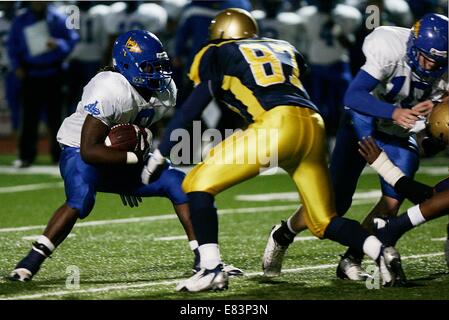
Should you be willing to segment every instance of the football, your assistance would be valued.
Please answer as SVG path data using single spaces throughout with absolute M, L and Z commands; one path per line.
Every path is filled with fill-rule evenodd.
M 111 128 L 109 133 L 105 140 L 105 145 L 112 148 L 124 151 L 135 151 L 140 150 L 142 151 L 147 149 L 151 146 L 152 135 L 150 130 L 145 128 L 140 128 L 139 126 L 132 124 L 128 123 L 126 124 L 122 124 L 116 125 Z

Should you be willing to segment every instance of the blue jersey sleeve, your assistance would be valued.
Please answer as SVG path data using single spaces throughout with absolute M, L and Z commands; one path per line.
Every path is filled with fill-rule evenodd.
M 171 148 L 178 142 L 171 140 L 171 135 L 174 130 L 180 128 L 186 128 L 190 126 L 193 120 L 197 118 L 207 106 L 213 98 L 212 94 L 209 88 L 208 82 L 202 82 L 196 87 L 181 107 L 176 112 L 166 128 L 166 130 L 159 146 L 159 150 L 163 156 L 169 156 Z
M 379 84 L 379 81 L 364 70 L 360 70 L 348 89 L 345 95 L 344 100 L 345 105 L 352 109 L 364 114 L 378 118 L 392 119 L 392 115 L 395 109 L 394 105 L 381 101 L 369 93 Z

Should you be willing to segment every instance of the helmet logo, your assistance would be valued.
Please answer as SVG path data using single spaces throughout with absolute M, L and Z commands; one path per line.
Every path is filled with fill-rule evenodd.
M 434 55 L 439 56 L 445 58 L 447 58 L 447 51 L 440 51 L 434 48 L 431 48 L 430 51 L 431 54 Z
M 160 52 L 156 53 L 156 57 L 159 59 L 168 59 L 168 54 L 164 51 L 165 52 Z
M 142 53 L 142 50 L 137 42 L 130 37 L 127 41 L 125 45 L 125 46 L 130 52 L 135 53 Z

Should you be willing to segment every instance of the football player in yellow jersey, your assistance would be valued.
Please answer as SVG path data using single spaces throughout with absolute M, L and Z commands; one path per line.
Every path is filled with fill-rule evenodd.
M 296 185 L 302 201 L 307 225 L 311 232 L 319 238 L 327 238 L 365 253 L 379 264 L 385 281 L 390 283 L 403 278 L 399 253 L 392 247 L 386 247 L 376 238 L 363 229 L 358 222 L 337 216 L 326 158 L 325 130 L 323 120 L 301 84 L 299 77 L 304 68 L 302 57 L 293 46 L 284 41 L 258 37 L 258 24 L 246 10 L 230 8 L 221 12 L 211 21 L 209 43 L 196 54 L 189 75 L 196 87 L 172 119 L 158 149 L 152 154 L 142 172 L 142 182 L 148 184 L 169 155 L 174 142 L 169 140 L 173 130 L 187 127 L 205 108 L 214 97 L 246 119 L 250 125 L 244 130 L 235 133 L 213 148 L 205 160 L 194 167 L 183 182 L 183 188 L 188 196 L 192 221 L 199 245 L 202 270 L 178 285 L 176 290 L 187 291 L 221 290 L 228 287 L 228 276 L 223 272 L 218 243 L 218 219 L 214 201 L 215 194 L 258 175 L 262 169 L 272 166 L 278 166 L 286 170 Z M 261 155 L 268 156 L 269 164 Z

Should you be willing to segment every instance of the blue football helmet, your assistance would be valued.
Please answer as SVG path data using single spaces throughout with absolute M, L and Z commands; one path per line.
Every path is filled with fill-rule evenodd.
M 425 80 L 432 80 L 440 77 L 447 71 L 448 63 L 448 18 L 442 15 L 436 14 L 427 14 L 420 20 L 415 23 L 411 30 L 411 33 L 407 45 L 407 54 L 408 62 L 414 72 L 420 77 Z M 435 61 L 437 65 L 435 69 L 431 70 L 427 70 L 422 67 L 419 62 L 419 57 L 420 53 L 428 59 Z
M 132 30 L 121 35 L 116 39 L 113 49 L 113 66 L 119 72 L 134 86 L 148 89 L 154 91 L 164 91 L 168 86 L 172 79 L 172 75 L 169 58 L 160 41 L 155 35 L 150 32 L 142 30 Z

